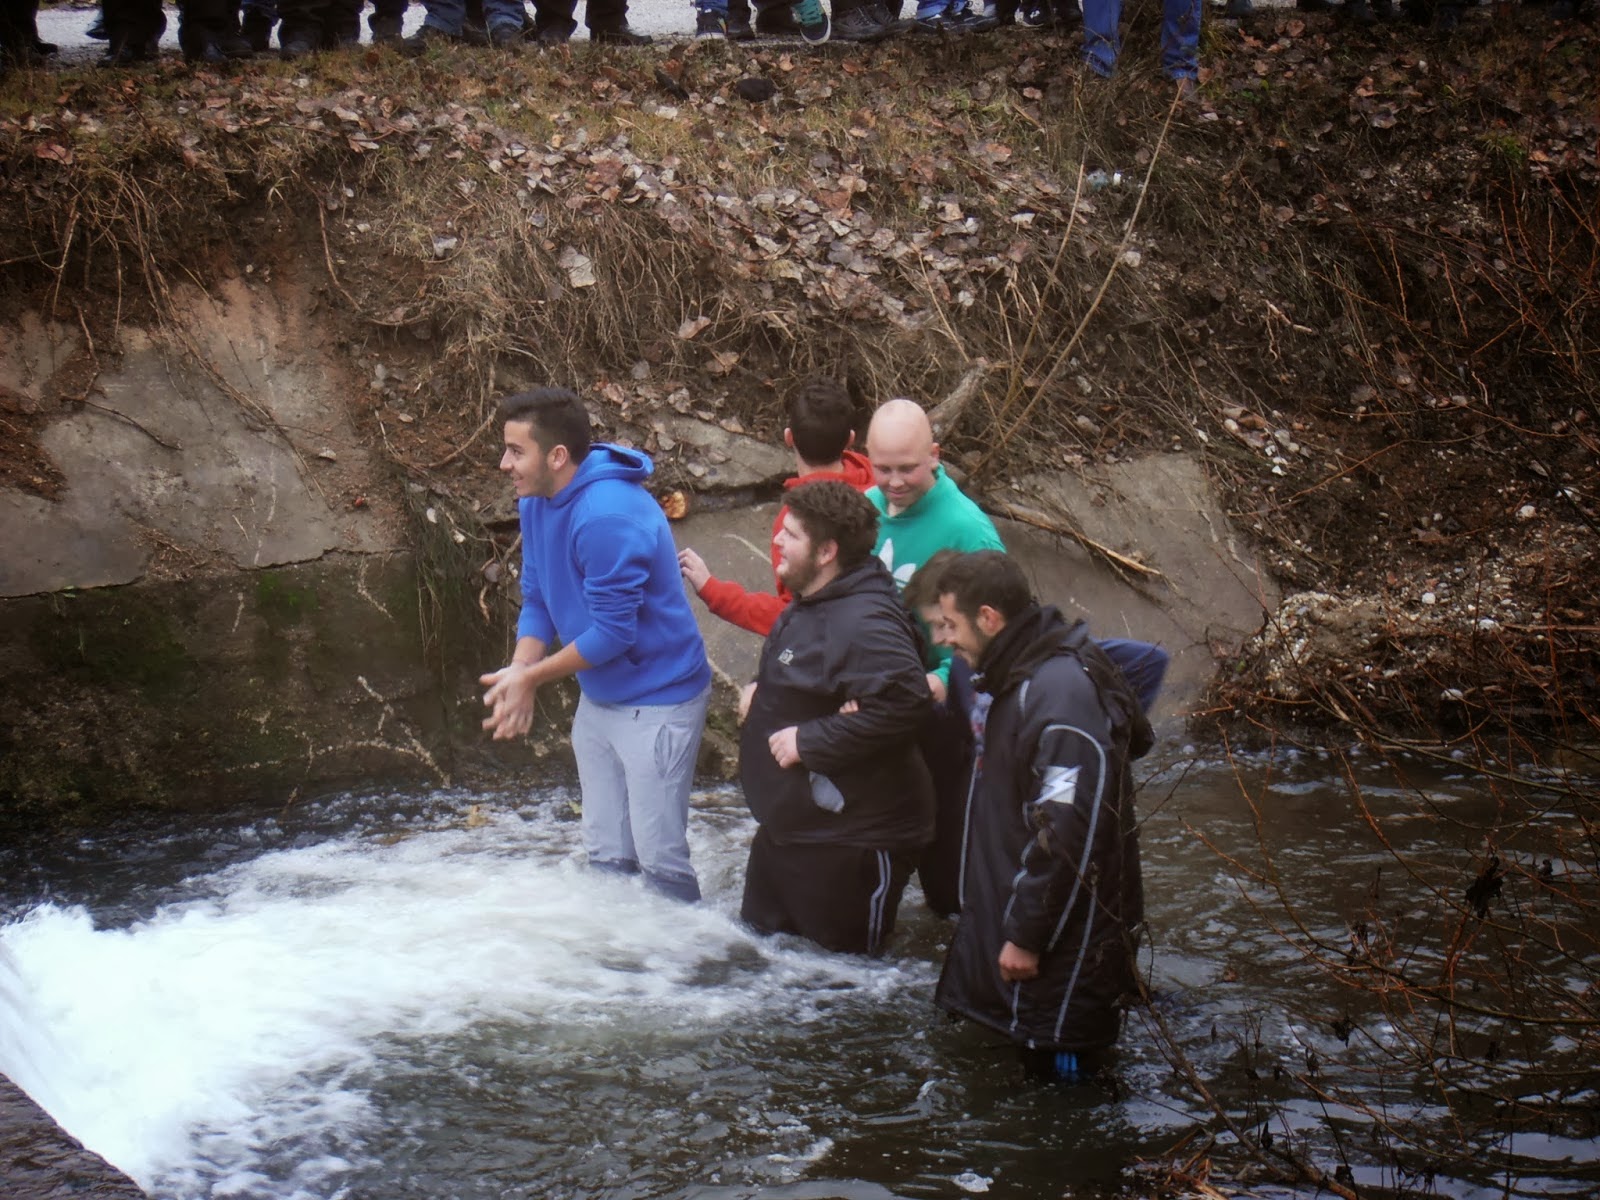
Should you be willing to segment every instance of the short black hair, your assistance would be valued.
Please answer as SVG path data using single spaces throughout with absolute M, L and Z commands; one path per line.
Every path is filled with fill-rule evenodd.
M 995 610 L 1009 622 L 1019 616 L 1035 603 L 1030 583 L 1020 564 L 1008 554 L 995 550 L 983 550 L 959 555 L 941 568 L 937 583 L 939 596 L 952 596 L 957 610 L 970 620 L 976 619 L 979 609 L 986 606 Z
M 815 376 L 808 379 L 790 396 L 787 412 L 787 422 L 796 452 L 805 463 L 821 465 L 834 463 L 840 459 L 850 442 L 857 418 L 856 407 L 844 384 L 833 378 Z
M 534 440 L 546 454 L 559 445 L 567 448 L 570 461 L 581 464 L 588 452 L 591 444 L 591 424 L 589 415 L 578 395 L 567 389 L 552 387 L 541 387 L 503 397 L 499 405 L 499 415 L 502 423 L 517 421 L 527 423 L 531 428 Z
M 939 585 L 944 568 L 960 556 L 960 552 L 948 547 L 937 551 L 918 567 L 902 591 L 902 600 L 906 608 L 914 611 L 938 604 L 941 589 Z
M 833 541 L 837 547 L 837 560 L 841 570 L 851 569 L 870 558 L 876 540 L 878 513 L 872 503 L 861 493 L 843 482 L 829 480 L 802 484 L 789 491 L 785 498 L 786 507 L 796 518 L 815 547 L 826 541 Z

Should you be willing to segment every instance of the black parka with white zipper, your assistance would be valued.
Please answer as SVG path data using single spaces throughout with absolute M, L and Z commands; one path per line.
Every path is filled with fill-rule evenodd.
M 1153 737 L 1140 705 L 1118 670 L 1093 643 L 1083 622 L 1068 626 L 1056 609 L 1034 606 L 1009 623 L 984 652 L 973 684 L 990 699 L 986 715 L 974 723 L 980 734 L 967 805 L 960 920 L 936 993 L 937 1003 L 952 1013 L 975 1020 L 1030 1048 L 1082 1051 L 1108 1047 L 1119 1035 L 1123 1005 L 1136 988 L 1135 948 L 1144 910 L 1130 762 L 1150 749 Z M 1006 941 L 1040 955 L 1039 977 L 1025 982 L 1003 981 L 997 961 Z

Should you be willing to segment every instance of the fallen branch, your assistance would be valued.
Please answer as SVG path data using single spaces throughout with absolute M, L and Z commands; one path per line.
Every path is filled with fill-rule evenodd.
M 1114 569 L 1130 571 L 1145 578 L 1158 579 L 1165 578 L 1161 571 L 1119 553 L 1096 541 L 1063 519 L 1054 518 L 1037 510 L 1005 501 L 988 501 L 985 506 L 993 513 L 1045 531 L 1072 538 L 1089 551 L 1105 559 Z
M 983 381 L 993 368 L 986 359 L 980 359 L 968 369 L 952 391 L 930 411 L 929 418 L 936 438 L 941 439 L 948 437 L 963 416 L 968 405 L 979 392 Z

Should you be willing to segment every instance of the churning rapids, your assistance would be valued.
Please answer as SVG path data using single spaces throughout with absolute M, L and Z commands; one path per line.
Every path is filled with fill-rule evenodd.
M 150 830 L 108 832 L 73 847 L 0 856 L 0 1067 L 80 1140 L 124 1170 L 153 1196 L 349 1200 L 547 1197 L 843 1198 L 1085 1195 L 1114 1184 L 1131 1163 L 1160 1155 L 1207 1113 L 1175 1079 L 1146 1016 L 1131 1019 L 1112 1087 L 1024 1087 L 1010 1054 L 936 1014 L 931 1000 L 945 928 L 908 889 L 893 957 L 873 962 L 752 936 L 735 919 L 750 821 L 732 792 L 698 795 L 691 831 L 707 903 L 685 908 L 582 868 L 571 790 L 357 794 Z M 1386 853 L 1357 823 L 1331 761 L 1165 764 L 1140 797 L 1152 948 L 1145 953 L 1161 1013 L 1202 1074 L 1260 1124 L 1262 1059 L 1322 1056 L 1331 1070 L 1353 1051 L 1328 1025 L 1349 1003 L 1302 967 L 1197 830 L 1222 849 L 1246 854 L 1258 845 L 1243 787 L 1263 803 L 1263 834 L 1282 872 L 1331 930 L 1357 919 Z M 1271 1120 L 1304 1136 L 1329 1171 L 1340 1142 L 1359 1182 L 1403 1183 L 1352 1111 L 1334 1112 L 1285 1087 L 1272 1096 Z M 1388 808 L 1411 851 L 1429 854 L 1437 828 L 1408 818 L 1420 802 L 1470 812 L 1481 792 L 1460 776 L 1403 785 L 1373 765 L 1365 800 Z M 1523 1186 L 1538 1185 L 1540 1162 L 1571 1164 L 1571 1143 L 1519 1140 Z M 1454 1196 L 1500 1195 L 1494 1167 L 1432 1182 Z M 1388 1101 L 1421 1111 L 1430 1101 L 1396 1092 Z M 1570 1174 L 1550 1187 L 1581 1195 Z

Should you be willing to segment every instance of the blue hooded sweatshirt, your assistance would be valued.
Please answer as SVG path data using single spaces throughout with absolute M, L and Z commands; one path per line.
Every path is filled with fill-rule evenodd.
M 710 684 L 711 674 L 702 639 L 682 583 L 675 545 L 664 513 L 642 484 L 654 468 L 644 453 L 606 443 L 594 443 L 571 481 L 551 498 L 526 497 L 518 501 L 523 544 L 522 603 L 517 636 L 573 645 L 591 667 L 576 674 L 584 695 L 598 702 L 624 705 L 667 705 L 692 699 Z

